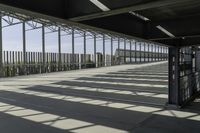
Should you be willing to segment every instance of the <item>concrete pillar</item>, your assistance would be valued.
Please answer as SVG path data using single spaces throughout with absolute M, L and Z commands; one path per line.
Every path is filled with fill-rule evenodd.
M 180 76 L 179 59 L 179 52 L 180 48 L 176 47 L 170 47 L 169 52 L 169 73 L 168 71 L 169 79 L 169 100 L 168 98 L 169 102 L 167 103 L 175 105 L 180 105 L 180 87 L 179 89 L 180 85 L 180 81 L 179 83 Z
M 3 67 L 3 56 L 2 58 L 3 52 L 3 48 L 2 35 L 2 17 L 0 14 L 0 77 L 3 77 L 4 76 Z

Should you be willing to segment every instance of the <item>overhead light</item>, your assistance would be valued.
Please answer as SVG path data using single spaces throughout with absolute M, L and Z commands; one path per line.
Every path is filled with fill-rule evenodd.
M 156 27 L 167 35 L 173 38 L 176 37 L 174 35 L 159 25 L 157 26 Z
M 148 18 L 141 15 L 132 11 L 129 12 L 129 13 L 145 21 L 150 21 L 150 19 L 148 19 Z
M 102 3 L 100 1 L 96 0 L 90 0 L 90 2 L 92 2 L 94 4 L 103 11 L 109 11 L 110 9 Z

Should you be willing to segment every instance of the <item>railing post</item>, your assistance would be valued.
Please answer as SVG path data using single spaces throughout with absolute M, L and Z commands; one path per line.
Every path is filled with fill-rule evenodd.
M 103 35 L 103 65 L 105 68 L 106 64 L 106 60 L 105 57 L 106 59 L 105 50 L 105 35 Z

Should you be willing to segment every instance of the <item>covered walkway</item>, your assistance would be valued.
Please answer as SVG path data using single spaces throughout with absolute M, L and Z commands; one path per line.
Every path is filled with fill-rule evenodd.
M 0 79 L 0 124 L 1 131 L 6 133 L 11 132 L 19 132 L 42 133 L 46 132 L 51 133 L 85 133 L 92 132 L 99 133 L 106 132 L 110 133 L 127 132 L 172 132 L 178 131 L 179 132 L 199 131 L 198 125 L 200 118 L 198 110 L 191 109 L 179 110 L 169 110 L 165 109 L 165 104 L 168 99 L 168 89 L 167 62 L 157 62 L 153 63 L 115 66 L 110 67 L 90 69 L 44 74 L 24 76 L 10 78 Z M 165 128 L 167 123 L 171 128 Z M 186 126 L 183 131 L 182 126 Z M 12 124 L 12 128 L 8 127 Z

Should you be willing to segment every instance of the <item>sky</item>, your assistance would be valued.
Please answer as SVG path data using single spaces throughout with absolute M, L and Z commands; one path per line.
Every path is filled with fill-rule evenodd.
M 6 27 L 3 28 L 3 50 L 6 51 L 22 51 L 23 49 L 22 36 L 22 24 L 17 24 L 17 25 Z M 37 30 L 26 31 L 26 50 L 29 52 L 41 52 L 42 50 L 42 30 L 40 29 L 35 29 Z M 54 33 L 46 34 L 45 37 L 45 51 L 48 52 L 52 52 L 57 53 L 58 51 L 58 32 L 52 32 Z M 62 37 L 61 38 L 61 52 L 64 53 L 70 53 L 72 52 L 72 48 L 71 43 L 72 45 L 72 40 L 70 35 L 65 35 L 67 33 L 61 32 Z M 76 34 L 75 37 L 75 53 L 83 53 L 83 48 L 84 50 L 83 43 L 83 38 Z M 88 53 L 93 54 L 94 48 L 94 40 L 89 38 L 92 38 L 88 36 L 87 40 L 86 53 Z M 96 48 L 97 48 L 97 52 L 99 52 L 103 53 L 103 40 L 97 39 Z M 105 50 L 106 54 L 110 54 L 111 52 L 111 48 L 110 44 L 111 40 L 109 39 L 110 40 L 106 40 Z M 115 41 L 113 42 L 113 46 L 114 52 L 118 47 L 118 43 L 119 42 Z M 124 42 L 121 42 L 120 47 L 122 50 L 124 47 Z M 1 21 L 3 26 L 7 25 L 6 21 Z M 26 29 L 30 29 L 31 27 L 26 24 Z M 128 49 L 130 48 L 130 44 L 128 43 L 126 48 Z M 49 31 L 46 27 L 45 31 L 47 32 Z M 133 44 L 132 49 L 135 49 Z M 19 20 L 12 20 L 16 22 Z M 142 50 L 144 50 L 144 48 L 142 45 Z M 139 47 L 136 48 L 139 49 Z

